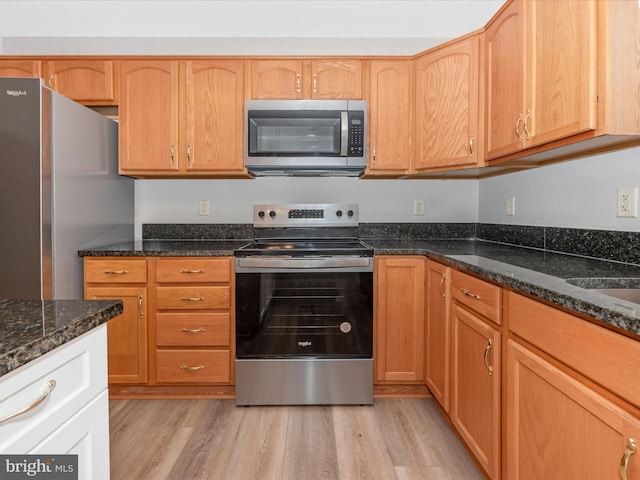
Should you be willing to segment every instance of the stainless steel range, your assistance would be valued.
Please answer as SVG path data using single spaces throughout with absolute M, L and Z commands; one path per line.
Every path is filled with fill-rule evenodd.
M 373 250 L 358 240 L 358 204 L 285 204 L 285 205 L 254 205 L 254 243 L 235 251 L 236 295 L 236 405 L 371 404 L 373 399 Z

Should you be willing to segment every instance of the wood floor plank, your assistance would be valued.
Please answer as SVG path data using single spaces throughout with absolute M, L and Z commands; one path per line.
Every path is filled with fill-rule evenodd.
M 149 479 L 158 480 L 352 480 L 356 479 L 413 480 L 478 480 L 484 478 L 432 399 L 376 399 L 373 406 L 352 406 L 236 407 L 233 400 L 196 399 L 192 400 L 110 400 L 111 480 Z

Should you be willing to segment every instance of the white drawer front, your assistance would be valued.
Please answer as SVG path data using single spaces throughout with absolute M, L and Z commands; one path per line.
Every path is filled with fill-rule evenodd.
M 46 399 L 30 411 L 4 422 L 0 423 L 0 451 L 4 453 L 23 453 L 27 452 L 55 430 L 99 394 L 107 388 L 107 369 L 106 324 L 97 328 L 50 352 L 20 368 L 0 378 L 0 419 L 3 419 L 31 405 L 43 395 L 41 388 L 51 380 L 55 381 L 55 386 Z

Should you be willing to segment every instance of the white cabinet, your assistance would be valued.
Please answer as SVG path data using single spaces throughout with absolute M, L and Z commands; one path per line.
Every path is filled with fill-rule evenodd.
M 102 325 L 0 378 L 0 452 L 7 454 L 78 454 L 79 479 L 109 479 L 109 444 L 106 325 Z M 13 415 L 33 405 L 36 407 L 20 415 Z

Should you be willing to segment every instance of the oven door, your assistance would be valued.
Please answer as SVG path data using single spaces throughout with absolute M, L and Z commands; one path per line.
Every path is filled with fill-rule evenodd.
M 278 269 L 270 271 L 236 274 L 236 355 L 238 359 L 311 357 L 318 358 L 371 358 L 373 346 L 373 271 L 290 271 Z

